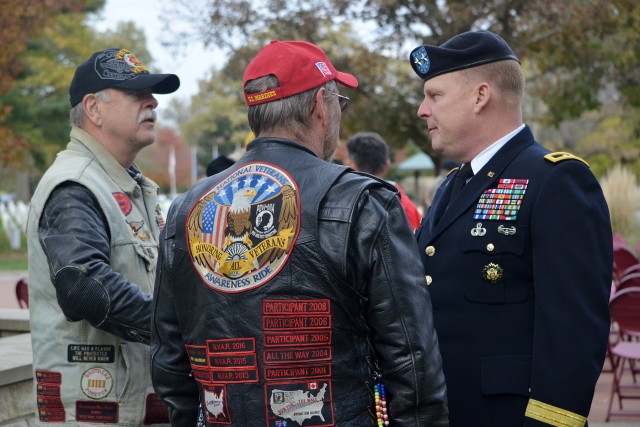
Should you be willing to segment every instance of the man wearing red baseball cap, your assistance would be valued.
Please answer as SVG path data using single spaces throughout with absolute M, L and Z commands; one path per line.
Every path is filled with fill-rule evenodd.
M 437 340 L 432 323 L 431 305 L 422 276 L 417 246 L 393 185 L 331 162 L 338 143 L 341 114 L 349 99 L 338 92 L 338 84 L 354 89 L 359 84 L 354 76 L 338 71 L 320 48 L 304 41 L 273 41 L 258 52 L 244 72 L 244 92 L 250 128 L 256 136 L 242 157 L 231 168 L 199 182 L 172 205 L 161 244 L 152 337 L 152 378 L 157 391 L 170 408 L 172 425 L 303 426 L 378 426 L 448 426 L 446 394 Z

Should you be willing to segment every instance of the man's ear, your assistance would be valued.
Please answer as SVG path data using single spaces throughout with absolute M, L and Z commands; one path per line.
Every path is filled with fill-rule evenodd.
M 491 86 L 485 82 L 481 82 L 476 88 L 475 96 L 476 96 L 474 108 L 474 112 L 478 113 L 483 110 L 488 103 L 490 99 L 492 94 L 491 90 Z
M 322 88 L 316 92 L 315 97 L 315 107 L 316 107 L 313 111 L 314 116 L 321 122 L 323 126 L 326 126 L 328 122 L 327 112 L 325 108 L 325 97 L 326 89 Z
M 382 176 L 385 177 L 388 172 L 390 168 L 391 163 L 389 159 L 387 159 L 386 162 Z
M 95 126 L 100 126 L 102 123 L 102 118 L 100 112 L 100 106 L 98 97 L 94 94 L 88 94 L 84 96 L 82 102 L 82 106 L 85 114 L 85 118 L 91 122 Z

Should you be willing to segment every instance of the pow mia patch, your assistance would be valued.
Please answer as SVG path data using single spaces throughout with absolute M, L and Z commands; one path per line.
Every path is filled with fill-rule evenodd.
M 285 264 L 298 235 L 300 226 L 300 209 L 298 187 L 285 171 L 264 163 L 250 163 L 240 167 L 206 193 L 191 209 L 186 223 L 189 252 L 194 266 L 206 284 L 212 289 L 226 293 L 246 291 L 263 285 L 273 278 Z

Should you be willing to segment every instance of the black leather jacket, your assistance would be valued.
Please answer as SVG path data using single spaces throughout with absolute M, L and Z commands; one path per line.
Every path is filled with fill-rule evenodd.
M 375 422 L 372 382 L 377 370 L 386 388 L 390 417 L 394 426 L 448 426 L 445 384 L 428 295 L 415 242 L 395 189 L 388 183 L 321 160 L 304 147 L 287 140 L 258 138 L 249 145 L 246 154 L 230 169 L 196 184 L 190 192 L 172 204 L 161 240 L 154 300 L 152 332 L 152 377 L 155 389 L 170 407 L 173 426 L 195 426 L 199 406 L 217 408 L 206 412 L 208 425 L 275 426 L 291 420 L 305 425 L 374 426 Z M 213 263 L 205 268 L 196 246 L 202 238 L 192 228 L 204 216 L 198 227 L 206 228 L 207 213 L 197 214 L 202 198 L 210 209 L 228 187 L 247 185 L 248 171 L 271 165 L 275 171 L 285 172 L 297 186 L 299 198 L 300 231 L 287 260 L 268 281 L 250 289 L 221 289 Z M 229 286 L 243 286 L 243 278 L 224 282 Z M 225 346 L 238 350 L 222 356 Z M 310 336 L 319 339 L 315 344 L 303 340 Z M 237 226 L 237 218 L 227 220 Z M 233 233 L 226 229 L 226 239 Z

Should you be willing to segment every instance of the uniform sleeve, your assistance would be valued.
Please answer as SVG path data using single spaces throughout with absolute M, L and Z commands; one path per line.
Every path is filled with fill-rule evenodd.
M 51 279 L 56 289 L 57 302 L 67 319 L 71 321 L 85 320 L 95 327 L 130 341 L 149 343 L 151 314 L 151 297 L 143 293 L 138 286 L 110 267 L 110 236 L 107 221 L 95 197 L 86 187 L 75 183 L 64 183 L 57 187 L 51 194 L 45 205 L 39 226 L 39 240 L 48 261 Z
M 374 346 L 382 373 L 382 381 L 387 389 L 391 424 L 398 426 L 448 426 L 448 411 L 446 403 L 446 390 L 437 338 L 433 323 L 430 297 L 427 291 L 415 240 L 397 195 L 383 190 L 364 194 L 360 203 L 350 238 L 350 265 L 355 266 L 352 279 L 357 283 L 364 283 L 368 300 L 367 321 L 372 330 Z
M 199 392 L 195 381 L 191 373 L 191 368 L 182 337 L 175 309 L 172 289 L 173 283 L 171 279 L 172 275 L 173 246 L 175 238 L 175 218 L 181 199 L 177 199 L 172 205 L 168 213 L 166 225 L 160 236 L 160 245 L 155 284 L 151 336 L 151 373 L 153 385 L 157 393 L 169 407 L 170 417 L 172 426 L 179 426 L 192 427 L 196 425 L 199 405 Z
M 530 396 L 525 419 L 525 426 L 538 426 L 550 424 L 555 425 L 583 425 L 589 412 L 596 382 L 601 372 L 606 353 L 610 322 L 608 305 L 613 265 L 611 226 L 607 206 L 598 182 L 583 162 L 571 160 L 558 163 L 552 167 L 534 208 L 531 224 L 535 302 L 533 361 Z

